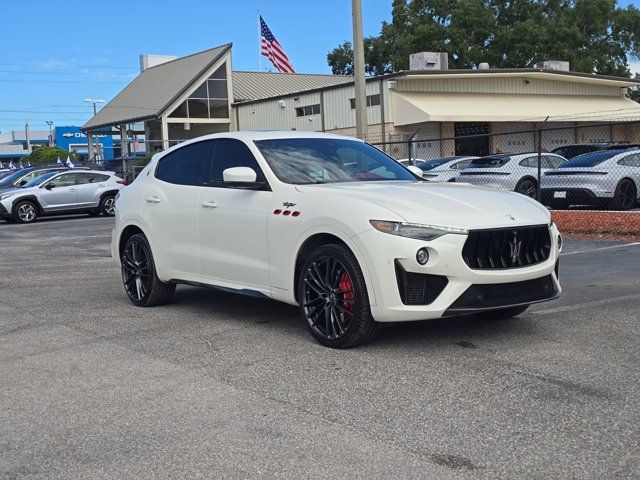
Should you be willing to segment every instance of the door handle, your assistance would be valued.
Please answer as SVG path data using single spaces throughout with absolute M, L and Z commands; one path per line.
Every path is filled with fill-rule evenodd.
M 205 208 L 217 208 L 218 206 L 218 204 L 212 201 L 206 201 L 202 203 L 202 207 Z
M 75 188 L 71 188 L 70 190 L 69 188 L 69 192 L 74 192 L 77 190 Z
M 160 199 L 156 196 L 151 196 L 153 197 L 149 197 L 146 199 L 147 203 L 160 203 Z

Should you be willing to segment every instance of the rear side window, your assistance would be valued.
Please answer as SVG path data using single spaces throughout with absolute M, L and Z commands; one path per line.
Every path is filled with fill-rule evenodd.
M 484 157 L 472 160 L 473 161 L 469 164 L 469 168 L 496 168 L 501 167 L 508 163 L 511 157 L 507 156 L 490 156 L 488 157 Z
M 79 175 L 78 183 L 81 184 L 95 183 L 104 182 L 111 178 L 107 175 L 94 173 L 83 173 Z
M 553 169 L 557 168 L 566 162 L 565 158 L 553 156 L 548 155 L 543 157 L 543 166 L 545 166 L 545 168 L 549 168 Z
M 196 143 L 190 144 L 180 148 L 166 155 L 160 159 L 156 168 L 155 176 L 160 180 L 173 184 L 193 186 L 200 186 L 206 184 L 207 180 L 207 174 L 210 163 L 212 141 L 202 141 Z
M 266 182 L 265 178 L 254 156 L 248 147 L 244 142 L 233 139 L 221 139 L 213 141 L 215 143 L 210 179 L 211 183 L 215 186 L 222 186 L 223 180 L 223 173 L 225 169 L 236 167 L 248 167 L 252 169 L 256 172 L 256 182 Z
M 618 161 L 619 166 L 620 165 L 627 166 L 640 167 L 640 154 L 631 154 L 633 155 L 629 155 Z
M 528 157 L 520 161 L 519 164 L 520 166 L 533 168 L 533 167 L 537 168 L 538 163 L 538 159 L 536 155 L 535 157 Z

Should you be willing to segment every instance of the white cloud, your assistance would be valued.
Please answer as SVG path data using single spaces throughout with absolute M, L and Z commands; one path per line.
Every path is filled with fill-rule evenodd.
M 635 61 L 637 62 L 629 62 L 629 68 L 631 72 L 632 76 L 633 76 L 636 74 L 640 74 L 640 61 Z

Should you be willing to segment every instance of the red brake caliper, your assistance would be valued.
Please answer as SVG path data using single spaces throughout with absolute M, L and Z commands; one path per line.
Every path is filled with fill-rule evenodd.
M 339 286 L 341 291 L 350 291 L 342 294 L 344 300 L 353 300 L 354 296 L 352 280 L 347 272 L 344 272 L 342 275 Z M 354 307 L 353 303 L 343 301 L 342 306 L 345 310 L 352 313 Z

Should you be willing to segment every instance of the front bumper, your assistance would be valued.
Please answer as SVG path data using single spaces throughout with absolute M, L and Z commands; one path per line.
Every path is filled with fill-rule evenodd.
M 13 216 L 11 212 L 7 210 L 7 209 L 0 201 L 0 218 L 5 219 L 12 218 Z
M 373 318 L 379 322 L 399 322 L 431 319 L 489 309 L 495 309 L 549 300 L 559 297 L 561 289 L 555 269 L 558 258 L 557 240 L 558 232 L 554 225 L 551 229 L 551 251 L 548 259 L 534 265 L 519 268 L 478 270 L 470 268 L 463 260 L 462 252 L 467 236 L 449 234 L 428 242 L 385 234 L 372 229 L 354 237 L 365 260 L 369 274 L 368 286 L 373 289 L 376 301 L 371 306 Z M 425 285 L 435 286 L 442 291 L 426 304 L 416 305 L 403 303 L 397 272 L 399 265 L 405 272 L 432 276 Z M 492 291 L 499 291 L 501 284 L 511 284 L 507 288 L 515 288 L 514 293 L 518 294 L 522 289 L 518 289 L 516 283 L 536 280 L 548 277 L 547 287 L 532 296 L 493 295 L 491 302 L 482 302 L 471 287 L 497 285 Z M 422 247 L 428 248 L 429 260 L 423 267 L 416 262 L 416 252 Z M 454 305 L 466 295 L 477 299 L 474 305 Z M 446 283 L 439 281 L 436 277 L 446 277 Z

